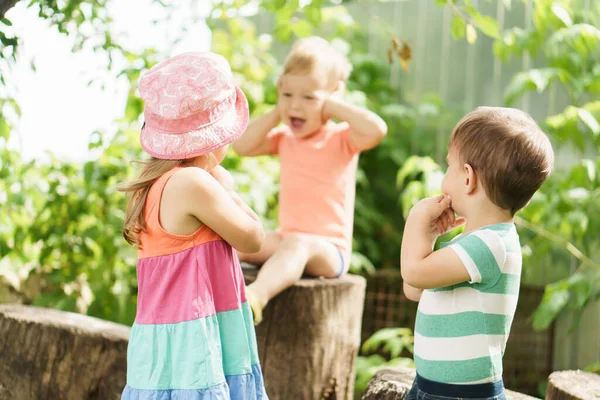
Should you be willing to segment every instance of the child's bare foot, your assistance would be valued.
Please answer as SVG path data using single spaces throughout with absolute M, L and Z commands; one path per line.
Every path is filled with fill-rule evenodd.
M 247 287 L 246 292 L 246 297 L 249 304 L 253 313 L 254 323 L 255 326 L 259 325 L 263 319 L 263 315 L 262 315 L 264 307 L 266 306 L 266 302 L 261 301 L 260 297 L 255 294 L 251 288 L 252 287 Z

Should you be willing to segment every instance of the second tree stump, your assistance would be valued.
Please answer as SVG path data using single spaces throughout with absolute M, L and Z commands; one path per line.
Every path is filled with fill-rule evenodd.
M 271 400 L 289 399 L 308 400 L 330 399 L 351 400 L 353 395 L 355 373 L 354 366 L 360 343 L 361 324 L 366 284 L 363 277 L 347 275 L 337 279 L 303 279 L 272 300 L 264 310 L 263 321 L 256 329 L 259 355 L 263 371 L 267 393 Z M 257 270 L 244 268 L 244 273 L 247 284 L 255 280 Z

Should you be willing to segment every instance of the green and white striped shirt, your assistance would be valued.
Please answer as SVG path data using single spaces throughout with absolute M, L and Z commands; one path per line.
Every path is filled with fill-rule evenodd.
M 470 276 L 470 281 L 448 287 L 424 291 L 418 306 L 416 321 L 414 355 L 417 372 L 426 379 L 446 383 L 467 384 L 491 382 L 502 378 L 502 359 L 518 299 L 522 260 L 519 238 L 514 224 L 504 223 L 487 226 L 462 236 L 441 246 L 452 248 L 463 262 Z

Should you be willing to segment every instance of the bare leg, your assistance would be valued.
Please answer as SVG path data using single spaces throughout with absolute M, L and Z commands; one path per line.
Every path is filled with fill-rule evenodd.
M 256 253 L 244 253 L 237 251 L 238 256 L 240 261 L 249 263 L 255 265 L 261 265 L 265 263 L 275 252 L 282 240 L 280 233 L 270 231 L 266 233 L 266 237 L 260 250 Z
M 285 289 L 291 286 L 301 278 L 303 272 L 315 276 L 321 276 L 329 278 L 337 277 L 340 267 L 340 258 L 338 250 L 335 245 L 323 239 L 309 235 L 289 235 L 283 239 L 273 254 L 264 264 L 260 270 L 256 280 L 248 286 L 248 290 L 255 298 L 262 309 L 271 299 Z

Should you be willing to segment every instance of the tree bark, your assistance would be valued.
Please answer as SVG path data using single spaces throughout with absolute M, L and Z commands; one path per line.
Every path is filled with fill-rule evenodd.
M 0 0 L 0 19 L 4 17 L 7 11 L 11 8 L 16 4 L 18 0 Z
M 409 392 L 416 374 L 415 369 L 399 367 L 397 368 L 384 368 L 378 371 L 374 377 L 370 382 L 364 395 L 361 400 L 403 400 Z M 536 398 L 523 394 L 506 390 L 506 396 L 508 400 L 536 400 Z
M 360 343 L 361 321 L 363 309 L 366 283 L 363 277 L 347 275 L 337 279 L 303 279 L 271 301 L 264 310 L 263 321 L 256 329 L 259 355 L 263 371 L 267 393 L 271 400 L 290 399 L 301 400 L 338 399 L 352 400 L 353 396 L 355 372 L 354 366 Z M 253 282 L 257 274 L 255 269 L 245 269 L 244 273 L 247 283 Z
M 20 305 L 0 305 L 0 353 L 2 357 L 0 363 L 0 398 L 15 400 L 47 400 L 118 399 L 125 384 L 127 348 L 129 329 L 125 326 L 77 314 Z
M 592 373 L 576 370 L 578 371 L 563 371 L 553 372 L 548 379 L 548 385 L 546 395 L 546 399 L 551 400 L 566 400 L 579 399 L 584 400 L 600 399 L 600 375 Z

